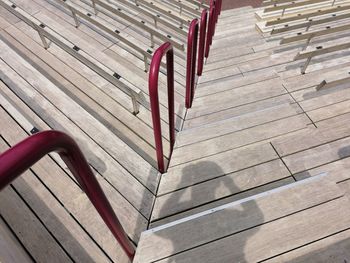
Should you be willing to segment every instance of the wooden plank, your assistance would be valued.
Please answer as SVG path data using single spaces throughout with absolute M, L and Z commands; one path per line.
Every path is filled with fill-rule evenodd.
M 307 40 L 308 44 L 313 38 L 330 34 L 346 31 L 350 29 L 350 25 L 342 25 L 340 26 L 334 27 L 330 26 L 326 26 L 325 29 L 316 31 L 299 32 L 296 35 L 292 36 L 285 37 L 281 40 L 280 44 L 284 44 L 296 42 L 302 40 Z
M 170 0 L 160 1 L 156 0 L 157 2 L 164 3 L 168 3 L 169 6 L 174 6 L 178 7 L 180 14 L 184 11 L 186 11 L 191 15 L 195 16 L 200 17 L 201 14 L 199 8 L 195 7 L 194 7 L 190 4 L 186 2 L 182 2 L 181 0 Z
M 350 158 L 344 158 L 346 159 L 341 159 L 330 163 L 319 166 L 320 167 L 313 168 L 303 172 L 295 174 L 294 177 L 298 180 L 303 180 L 303 179 L 318 175 L 320 173 L 326 173 L 328 174 L 330 179 L 337 183 L 341 182 L 350 178 L 349 172 L 348 172 L 350 168 Z
M 0 212 L 2 216 L 31 255 L 36 262 L 45 262 L 49 257 L 51 262 L 73 262 L 71 259 L 42 224 L 16 192 L 15 192 L 11 186 L 8 186 L 0 192 L 1 203 L 0 204 Z
M 279 158 L 269 143 L 261 143 L 232 150 L 198 160 L 175 166 L 169 169 L 167 173 L 163 175 L 159 186 L 158 195 L 163 194 L 198 183 L 246 168 L 265 162 Z
M 95 0 L 94 2 L 99 6 L 140 28 L 141 29 L 150 33 L 151 34 L 150 39 L 156 37 L 163 41 L 167 41 L 171 43 L 174 47 L 179 49 L 183 51 L 184 49 L 184 44 L 170 38 L 158 31 L 141 22 L 130 16 L 121 10 L 115 8 L 111 5 L 102 0 Z M 83 9 L 79 6 L 70 1 L 56 0 L 57 1 L 64 6 L 69 9 L 80 17 L 92 23 L 107 33 L 112 35 L 120 40 L 124 42 L 135 50 L 140 50 L 137 44 L 129 41 L 123 38 L 122 39 L 120 34 L 116 34 L 115 31 L 110 28 L 100 20 L 98 16 L 91 16 L 91 14 Z M 143 55 L 148 57 L 147 52 L 143 50 L 142 53 Z M 150 47 L 153 47 L 152 43 Z M 153 41 L 151 39 L 151 44 Z
M 32 170 L 56 198 L 58 198 L 65 208 L 79 223 L 102 248 L 112 260 L 120 260 L 127 263 L 127 258 L 121 247 L 117 244 L 114 237 L 105 224 L 87 197 L 78 186 L 62 169 L 58 169 L 57 162 L 48 157 L 44 157 L 41 161 L 36 163 L 32 168 Z M 112 186 L 105 180 L 101 176 L 97 176 L 98 181 L 104 191 L 126 232 L 130 235 L 133 240 L 138 240 L 138 236 L 142 230 L 146 229 L 146 223 L 140 216 Z M 27 134 L 21 130 L 16 123 L 3 113 L 4 112 L 1 108 L 1 118 L 6 121 L 7 127 L 1 127 L 1 132 L 8 142 L 12 145 L 27 137 Z M 57 155 L 55 155 L 58 160 L 59 158 Z
M 203 246 L 196 249 L 185 252 L 171 258 L 165 259 L 159 262 L 175 261 L 188 262 L 203 262 L 204 259 L 207 262 L 214 262 L 218 257 L 224 263 L 234 260 L 255 262 L 267 259 L 294 248 L 325 237 L 331 235 L 348 228 L 349 222 L 349 216 L 348 201 L 342 198 L 304 211 L 262 226 L 251 229 L 240 234 L 234 235 Z M 314 218 L 315 222 L 310 222 L 308 218 Z M 231 248 L 234 243 L 234 249 Z
M 118 2 L 127 7 L 133 9 L 140 14 L 141 14 L 150 18 L 154 21 L 154 25 L 156 28 L 158 24 L 161 24 L 180 34 L 187 37 L 187 33 L 185 29 L 175 25 L 164 18 L 162 17 L 164 16 L 157 13 L 153 11 L 155 10 L 151 10 L 143 9 L 141 6 L 134 2 L 130 2 L 125 0 L 119 0 Z M 111 4 L 115 4 L 114 2 Z
M 292 21 L 298 20 L 307 19 L 311 17 L 319 16 L 332 13 L 337 12 L 348 10 L 350 9 L 350 5 L 348 4 L 343 4 L 335 6 L 321 8 L 319 9 L 311 10 L 303 12 L 299 12 L 298 14 L 293 14 L 282 16 L 284 17 L 268 19 L 266 22 L 266 26 L 269 26 L 276 25 Z
M 151 10 L 154 10 L 163 15 L 168 17 L 172 20 L 174 20 L 179 23 L 179 25 L 180 27 L 189 26 L 190 20 L 188 17 L 186 18 L 180 15 L 174 14 L 173 15 L 173 10 L 171 10 L 159 4 L 159 2 L 154 3 L 154 2 L 147 0 L 137 0 L 137 2 L 136 3 L 142 6 L 144 6 Z
M 36 177 L 32 172 L 28 171 L 18 180 L 15 180 L 12 185 L 25 201 L 30 208 L 40 219 L 45 226 L 74 261 L 95 262 L 110 262 L 106 256 L 75 220 L 69 214 L 66 210 L 45 187 Z M 9 147 L 2 141 L 0 141 L 0 148 L 2 152 Z M 37 245 L 40 246 L 45 245 L 42 243 Z M 60 169 L 57 165 L 56 169 Z
M 204 83 L 198 84 L 195 95 L 195 99 L 201 97 L 237 88 L 262 81 L 271 79 L 275 79 L 278 77 L 277 73 L 270 70 L 261 70 L 259 71 L 255 71 L 252 73 L 243 73 L 243 75 L 237 75 L 225 77 L 225 75 L 223 79 L 219 78 L 216 80 L 208 83 Z M 221 74 L 221 67 L 217 70 L 212 70 L 217 74 Z M 210 74 L 209 72 L 203 74 Z M 217 84 L 220 83 L 220 85 Z
M 214 81 L 218 79 L 222 80 L 220 79 L 227 77 L 231 77 L 235 75 L 241 75 L 241 71 L 237 68 L 239 67 L 225 67 L 227 68 L 222 68 L 220 69 L 220 73 L 219 75 L 217 71 L 213 71 L 207 72 L 200 77 L 198 81 L 198 84 L 202 84 L 202 83 Z
M 285 163 L 292 173 L 297 173 L 328 163 L 344 158 L 348 157 L 350 155 L 349 150 L 347 146 L 350 142 L 350 137 L 345 137 L 347 138 L 342 139 L 332 142 L 316 147 L 307 150 L 283 157 Z
M 174 221 L 180 219 L 193 215 L 212 209 L 214 209 L 222 205 L 241 200 L 270 190 L 283 186 L 288 185 L 296 181 L 291 176 L 286 178 L 254 188 L 225 198 L 216 200 L 216 201 L 205 204 L 185 211 L 181 213 L 176 214 L 157 221 L 151 222 L 149 228 L 152 228 L 166 224 Z
M 10 26 L 12 25 L 7 21 L 7 20 L 2 17 L 1 16 L 1 12 L 0 14 L 0 29 L 4 29 Z
M 345 262 L 350 260 L 350 230 L 346 230 L 339 233 L 310 244 L 276 257 L 272 259 L 265 261 L 269 263 L 286 262 L 309 262 L 313 261 L 315 262 L 324 263 L 329 262 L 330 258 L 334 262 Z
M 224 176 L 208 181 L 158 197 L 155 202 L 151 219 L 152 221 L 169 216 L 215 201 L 219 199 L 238 194 L 269 183 L 286 178 L 291 175 L 280 160 L 275 160 L 257 166 L 233 173 L 227 174 Z
M 89 82 L 83 79 L 80 75 L 75 73 L 73 69 L 61 62 L 55 56 L 50 56 L 44 49 L 37 47 L 36 55 L 40 55 L 40 58 L 36 57 L 33 53 L 26 49 L 10 36 L 4 32 L 0 32 L 0 37 L 4 39 L 20 54 L 30 61 L 33 66 L 44 75 L 48 77 L 67 94 L 76 101 L 88 112 L 106 126 L 110 127 L 111 131 L 147 160 L 155 165 L 154 154 L 154 148 L 150 146 L 153 145 L 154 137 L 152 129 L 144 123 L 139 120 L 131 113 L 117 103 L 102 90 L 98 89 Z M 169 143 L 165 140 L 164 145 L 167 150 Z M 137 134 L 136 130 L 143 130 L 142 134 Z M 41 59 L 49 62 L 50 66 L 43 62 Z M 55 68 L 58 72 L 55 71 L 51 68 Z
M 335 14 L 330 14 L 323 16 L 314 18 L 309 20 L 305 22 L 294 23 L 290 24 L 286 24 L 276 27 L 272 28 L 271 35 L 273 35 L 283 33 L 302 28 L 310 28 L 316 25 L 321 25 L 325 23 L 332 23 L 341 20 L 350 18 L 350 13 L 333 13 Z
M 130 96 L 133 102 L 134 108 L 134 112 L 137 113 L 138 112 L 137 103 L 141 103 L 147 106 L 148 104 L 143 96 L 141 91 L 137 88 L 130 85 L 125 84 L 115 77 L 114 72 L 106 67 L 102 68 L 98 66 L 92 58 L 78 47 L 71 43 L 65 41 L 50 30 L 41 27 L 41 22 L 28 16 L 25 12 L 17 7 L 14 8 L 8 0 L 3 0 L 7 2 L 0 1 L 2 5 L 25 21 L 29 25 L 40 32 L 42 39 L 45 39 L 44 36 L 48 38 L 56 44 L 62 48 L 70 54 L 78 59 L 87 65 L 92 69 L 122 90 Z M 48 45 L 47 43 L 43 45 Z
M 273 107 L 270 107 L 262 110 L 246 114 L 244 114 L 231 118 L 220 121 L 213 122 L 204 126 L 199 127 L 186 130 L 179 132 L 177 136 L 176 147 L 181 147 L 187 145 L 192 144 L 228 134 L 249 128 L 255 126 L 296 115 L 302 112 L 301 108 L 296 104 L 284 104 Z
M 288 93 L 280 96 L 274 97 L 248 104 L 225 110 L 208 115 L 204 115 L 199 117 L 186 120 L 184 124 L 184 130 L 196 127 L 217 121 L 224 120 L 228 118 L 238 117 L 245 114 L 250 114 L 254 112 L 266 109 L 270 107 L 276 107 L 288 103 L 293 103 L 294 101 L 292 97 Z
M 174 150 L 170 164 L 171 167 L 184 163 L 203 158 L 237 148 L 263 141 L 271 140 L 274 137 L 287 134 L 294 131 L 306 128 L 310 121 L 304 114 L 302 114 L 274 121 L 249 128 L 210 139 L 200 142 L 177 148 Z
M 275 6 L 271 7 L 268 7 L 264 9 L 264 13 L 277 11 L 280 10 L 285 10 L 298 7 L 304 7 L 308 5 L 316 4 L 320 3 L 329 2 L 324 4 L 333 6 L 334 4 L 334 2 L 329 0 L 307 0 L 309 1 L 296 2 L 292 2 L 287 4 L 281 5 L 276 5 L 281 3 L 271 3 L 272 6 L 272 4 Z
M 70 27 L 68 28 L 64 26 L 64 21 L 55 16 L 55 14 L 45 12 L 45 13 L 40 12 L 35 16 L 40 20 L 47 24 L 58 33 L 62 33 L 70 41 L 74 41 L 75 44 L 81 47 L 84 47 L 86 51 L 95 61 L 98 65 L 103 66 L 110 68 L 113 72 L 117 72 L 118 75 L 120 75 L 119 81 L 131 84 L 135 87 L 137 87 L 143 91 L 148 95 L 148 74 L 145 72 L 134 67 L 133 70 L 130 70 L 121 63 L 107 56 L 102 52 L 100 52 L 95 46 L 91 46 L 88 39 L 84 40 L 79 33 L 79 30 Z M 165 107 L 167 107 L 167 94 L 166 83 L 160 79 L 159 84 L 159 95 L 161 110 L 162 115 L 167 116 L 168 113 Z M 183 97 L 175 93 L 175 111 L 177 115 L 185 113 L 182 111 L 184 102 Z M 146 107 L 148 105 L 143 105 Z
M 285 156 L 305 150 L 309 148 L 313 148 L 320 145 L 350 136 L 350 128 L 340 122 L 338 125 L 326 125 L 317 129 L 311 126 L 309 129 L 300 131 L 290 135 L 285 136 L 282 138 L 272 140 L 272 143 L 280 156 Z
M 231 262 L 236 259 L 240 261 L 256 262 L 265 258 L 269 255 L 279 254 L 277 252 L 286 250 L 295 245 L 304 243 L 328 232 L 333 233 L 349 224 L 349 210 L 343 197 L 322 205 L 322 202 L 334 199 L 342 195 L 334 184 L 319 180 L 307 183 L 301 183 L 280 189 L 262 196 L 227 205 L 202 215 L 151 230 L 143 233 L 136 259 L 142 255 L 142 262 L 156 261 L 163 258 L 160 262 L 173 261 L 180 262 L 216 262 L 218 258 L 222 262 Z M 322 231 L 319 227 L 312 227 L 312 231 L 304 231 L 313 223 L 308 220 L 299 221 L 308 216 L 316 220 L 322 220 L 316 216 L 326 212 L 329 207 L 334 211 L 339 211 L 344 207 L 345 211 L 341 212 L 338 224 L 336 215 L 326 216 L 321 216 L 324 225 L 332 223 L 336 224 Z M 328 192 L 325 196 L 320 189 Z M 259 246 L 252 246 L 258 242 Z M 256 249 L 262 246 L 265 249 Z M 281 203 L 287 204 L 281 207 Z M 280 241 L 284 245 L 278 245 Z M 267 237 L 269 242 L 264 241 Z M 167 257 L 176 254 L 171 258 Z M 225 222 L 222 226 L 221 222 Z
M 0 262 L 26 263 L 34 262 L 30 256 L 25 250 L 11 230 L 6 224 L 3 220 L 4 219 L 0 218 Z
M 97 171 L 98 171 L 119 191 L 136 207 L 141 211 L 141 213 L 149 214 L 153 197 L 151 192 L 150 192 L 134 177 L 99 145 L 88 136 L 61 113 L 51 104 L 46 101 L 37 91 L 32 89 L 14 74 L 9 74 L 12 80 L 16 81 L 17 85 L 2 76 L 2 79 L 7 82 L 9 88 L 38 114 L 50 127 L 41 121 L 36 119 L 35 123 L 39 129 L 43 130 L 50 128 L 63 131 L 71 135 L 75 138 L 85 154 L 87 155 L 89 161 Z M 27 116 L 32 111 L 25 107 L 17 101 L 15 105 Z M 34 123 L 29 126 L 29 131 L 34 125 Z M 33 100 L 33 95 L 37 99 Z M 116 174 L 120 176 L 115 177 Z
M 268 80 L 257 83 L 215 94 L 208 96 L 195 99 L 194 101 L 192 110 L 187 113 L 187 118 L 193 118 L 227 109 L 232 108 L 246 104 L 269 98 L 278 96 L 286 93 L 286 91 L 281 84 L 281 81 L 277 80 Z
M 316 109 L 308 112 L 308 116 L 316 123 L 320 121 L 335 117 L 339 115 L 342 115 L 350 112 L 350 100 L 345 100 L 347 101 L 339 102 L 339 103 L 320 108 L 321 109 Z

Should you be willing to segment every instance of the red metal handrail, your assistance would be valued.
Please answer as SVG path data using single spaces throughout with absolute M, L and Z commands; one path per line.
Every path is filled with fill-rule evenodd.
M 196 60 L 197 53 L 198 33 L 199 27 L 198 23 L 198 19 L 194 19 L 191 23 L 189 29 L 188 35 L 187 56 L 187 60 L 186 81 L 186 93 L 185 104 L 186 108 L 191 108 L 194 95 L 195 80 Z
M 167 73 L 168 97 L 168 104 L 170 144 L 170 158 L 173 148 L 175 141 L 175 120 L 174 116 L 175 112 L 174 105 L 174 53 L 171 45 L 168 41 L 158 48 L 154 54 L 150 67 L 149 80 L 149 91 L 151 108 L 153 125 L 156 148 L 158 166 L 159 172 L 163 173 L 166 171 L 164 163 L 162 137 L 160 115 L 159 105 L 158 90 L 158 82 L 160 66 L 162 58 L 166 53 Z
M 211 4 L 210 6 L 209 17 L 208 26 L 206 43 L 205 52 L 205 57 L 207 58 L 209 57 L 210 47 L 212 43 L 213 33 L 214 35 L 215 21 L 215 8 L 214 4 Z M 210 2 L 213 3 L 213 2 L 214 1 Z
M 198 52 L 198 60 L 197 75 L 200 76 L 201 76 L 203 71 L 205 44 L 206 35 L 207 21 L 208 13 L 206 9 L 205 8 L 202 12 L 201 16 L 200 27 L 200 34 Z
M 0 190 L 5 187 L 21 174 L 28 169 L 47 154 L 54 151 L 58 153 L 66 164 L 100 215 L 128 256 L 132 260 L 136 251 L 128 238 L 118 219 L 86 160 L 75 141 L 67 135 L 58 131 L 44 131 L 31 136 L 22 141 L 0 155 Z
M 218 2 L 218 17 L 221 13 L 222 9 L 222 0 L 217 0 Z

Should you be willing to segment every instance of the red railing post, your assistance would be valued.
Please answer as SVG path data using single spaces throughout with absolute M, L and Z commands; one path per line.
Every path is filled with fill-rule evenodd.
M 222 10 L 222 0 L 217 0 L 218 2 L 218 15 L 220 15 Z
M 158 84 L 159 72 L 162 58 L 166 53 L 167 71 L 168 99 L 168 104 L 170 144 L 170 155 L 171 155 L 175 141 L 175 120 L 174 116 L 175 112 L 174 105 L 174 56 L 173 49 L 170 43 L 167 42 L 158 48 L 154 54 L 150 67 L 149 80 L 149 91 L 151 108 L 153 125 L 156 148 L 158 167 L 159 170 L 162 174 L 166 171 L 164 163 L 163 150 L 162 137 L 160 115 L 158 92 Z
M 206 9 L 205 8 L 202 12 L 201 16 L 200 27 L 199 49 L 198 52 L 198 62 L 197 75 L 200 76 L 202 75 L 203 70 L 205 47 L 206 34 L 207 24 L 207 19 L 208 13 Z
M 209 56 L 210 47 L 212 42 L 213 35 L 215 26 L 215 9 L 214 4 L 211 4 L 210 6 L 209 17 L 207 34 L 205 52 L 205 57 L 208 58 Z
M 31 136 L 22 141 L 0 155 L 0 190 L 5 187 L 21 174 L 28 169 L 47 154 L 53 151 L 58 153 L 66 164 L 100 215 L 128 256 L 132 260 L 135 253 L 134 247 L 128 238 L 103 191 L 81 151 L 73 139 L 64 133 L 57 131 L 44 131 Z
M 197 53 L 198 33 L 198 19 L 194 19 L 191 23 L 189 29 L 188 35 L 187 56 L 186 82 L 186 93 L 185 104 L 186 108 L 191 108 L 194 95 L 195 80 L 196 60 Z

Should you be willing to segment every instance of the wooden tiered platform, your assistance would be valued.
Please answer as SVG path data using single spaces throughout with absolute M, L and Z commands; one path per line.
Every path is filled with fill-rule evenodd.
M 165 15 L 175 13 L 174 1 L 153 1 L 156 7 L 151 9 L 149 0 L 139 0 L 137 6 L 131 1 L 97 1 L 97 16 L 92 1 L 78 0 L 63 1 L 49 0 L 0 0 L 0 152 L 39 130 L 56 129 L 67 133 L 77 140 L 136 250 L 135 262 L 346 262 L 350 261 L 350 106 L 348 35 L 347 1 L 339 1 L 341 11 L 333 10 L 332 1 L 300 1 L 296 6 L 285 0 L 265 1 L 263 8 L 245 7 L 221 12 L 212 46 L 201 77 L 197 79 L 195 98 L 191 109 L 184 109 L 186 58 L 186 36 L 190 19 L 198 16 L 199 6 L 185 0 L 182 13 L 173 18 Z M 0 193 L 0 260 L 6 262 L 129 262 L 127 257 L 99 216 L 61 159 L 55 154 L 49 154 Z M 172 40 L 175 48 L 176 114 L 176 144 L 166 173 L 160 174 L 157 169 L 148 91 L 148 67 L 150 55 L 164 41 L 164 37 Z M 167 109 L 166 76 L 162 73 L 160 93 L 163 138 L 167 159 L 169 148 Z M 45 29 L 49 47 L 45 49 L 35 26 Z M 139 113 L 135 114 L 130 94 L 138 95 Z M 102 4 L 114 5 L 112 14 Z M 159 17 L 157 29 L 153 23 L 154 16 Z

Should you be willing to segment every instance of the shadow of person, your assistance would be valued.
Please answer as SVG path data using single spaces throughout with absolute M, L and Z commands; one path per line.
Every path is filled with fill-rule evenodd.
M 215 262 L 246 262 L 245 253 L 245 245 L 247 240 L 258 231 L 258 225 L 263 223 L 264 217 L 254 199 L 237 200 L 236 194 L 242 191 L 234 182 L 234 174 L 226 175 L 223 171 L 220 166 L 213 162 L 204 161 L 189 165 L 183 168 L 181 179 L 177 187 L 182 189 L 170 193 L 162 198 L 167 198 L 158 214 L 164 218 L 158 223 L 164 223 L 173 222 L 178 219 L 185 218 L 183 222 L 179 221 L 169 228 L 163 225 L 163 229 L 155 232 L 169 247 L 167 257 L 169 257 L 161 262 L 204 262 L 208 263 Z M 217 243 L 224 244 L 218 247 Z M 251 179 L 247 177 L 247 182 Z

